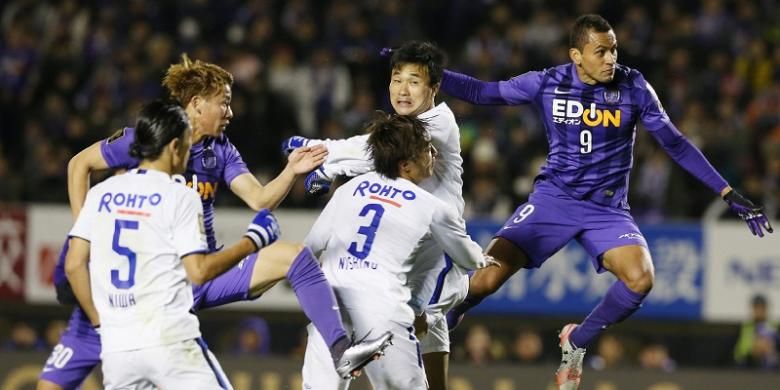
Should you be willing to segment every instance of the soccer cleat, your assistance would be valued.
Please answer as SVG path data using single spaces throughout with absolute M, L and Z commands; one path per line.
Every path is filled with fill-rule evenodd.
M 567 324 L 561 331 L 559 335 L 562 354 L 561 363 L 556 373 L 556 382 L 559 390 L 574 390 L 578 389 L 581 379 L 583 365 L 583 361 L 586 349 L 582 348 L 575 348 L 569 340 L 570 333 L 577 327 L 577 324 Z
M 376 357 L 383 356 L 386 348 L 391 345 L 393 336 L 392 332 L 388 331 L 381 336 L 375 339 L 367 340 L 364 339 L 353 343 L 342 355 L 340 359 L 336 362 L 336 371 L 340 378 L 347 379 L 351 379 L 355 377 L 354 373 L 359 371 Z

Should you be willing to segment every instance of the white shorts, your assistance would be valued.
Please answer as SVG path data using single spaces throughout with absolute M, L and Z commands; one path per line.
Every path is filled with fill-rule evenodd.
M 385 351 L 385 356 L 369 364 L 363 369 L 374 389 L 381 390 L 415 390 L 428 388 L 418 342 L 413 333 L 413 328 L 394 323 L 388 323 L 386 329 L 374 329 L 368 337 L 377 337 L 386 330 L 391 330 L 394 334 L 392 344 Z M 338 378 L 329 350 L 324 340 L 311 323 L 307 328 L 309 334 L 302 373 L 303 379 L 303 390 L 348 390 L 351 381 Z M 354 329 L 355 335 L 358 339 L 364 335 L 366 331 L 362 329 Z
M 450 352 L 450 343 L 449 332 L 444 314 L 440 310 L 428 311 L 426 309 L 426 319 L 428 326 L 428 331 L 422 338 L 420 341 L 421 347 L 421 352 L 423 355 L 435 352 Z
M 437 352 L 450 352 L 450 345 L 449 330 L 447 326 L 445 315 L 450 309 L 464 300 L 468 291 L 469 280 L 468 276 L 463 269 L 453 264 L 452 268 L 445 274 L 443 278 L 438 282 L 432 298 L 428 306 L 425 311 L 427 317 L 428 331 L 421 341 L 422 354 Z
M 115 389 L 149 389 L 153 388 L 168 389 L 233 389 L 221 367 L 202 339 L 198 338 L 161 346 L 128 351 L 110 352 L 105 352 L 101 354 L 104 387 L 108 390 Z

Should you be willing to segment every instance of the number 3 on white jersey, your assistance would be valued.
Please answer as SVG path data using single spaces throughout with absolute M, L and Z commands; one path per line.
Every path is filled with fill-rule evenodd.
M 519 223 L 525 220 L 528 216 L 534 212 L 535 207 L 531 204 L 527 204 L 517 213 L 517 217 L 513 218 L 513 223 Z

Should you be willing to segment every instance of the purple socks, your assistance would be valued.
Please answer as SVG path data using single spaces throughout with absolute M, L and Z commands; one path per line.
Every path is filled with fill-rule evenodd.
M 322 271 L 318 262 L 310 249 L 306 247 L 300 252 L 291 265 L 287 275 L 287 279 L 291 285 L 306 316 L 310 319 L 329 347 L 334 355 L 334 360 L 338 360 L 343 352 L 343 344 L 349 345 L 336 299 L 331 286 Z
M 632 314 L 640 307 L 642 302 L 646 295 L 635 292 L 629 289 L 622 281 L 619 280 L 611 286 L 602 300 L 585 319 L 569 336 L 569 341 L 575 346 L 581 348 L 585 348 L 610 325 L 621 322 Z

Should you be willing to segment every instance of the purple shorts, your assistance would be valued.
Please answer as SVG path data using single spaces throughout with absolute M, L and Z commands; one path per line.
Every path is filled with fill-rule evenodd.
M 193 298 L 194 296 L 193 310 L 195 311 L 239 301 L 249 300 L 249 290 L 254 266 L 257 260 L 258 253 L 256 252 L 248 256 L 235 266 L 216 278 L 201 285 L 193 285 Z
M 59 342 L 52 351 L 43 368 L 39 378 L 56 384 L 65 389 L 75 389 L 85 380 L 90 373 L 100 362 L 101 345 L 99 336 L 92 327 L 88 319 L 81 309 L 77 307 L 73 310 L 68 327 L 60 338 Z
M 594 267 L 599 273 L 604 272 L 601 256 L 610 249 L 628 245 L 648 246 L 628 210 L 601 205 L 590 201 L 574 199 L 549 181 L 538 181 L 528 202 L 518 207 L 495 236 L 509 240 L 523 251 L 530 258 L 526 268 L 538 268 L 550 257 L 573 239 L 577 240 L 591 256 Z
M 80 308 L 76 307 L 73 312 L 68 327 L 61 337 L 58 345 L 54 348 L 39 377 L 43 379 L 54 383 L 66 389 L 74 389 L 80 385 L 94 368 L 100 363 L 101 348 L 99 335 L 95 332 L 86 316 Z M 220 276 L 202 285 L 193 286 L 194 303 L 192 307 L 194 311 L 238 301 L 247 300 L 253 269 L 257 259 L 257 253 L 254 253 Z

